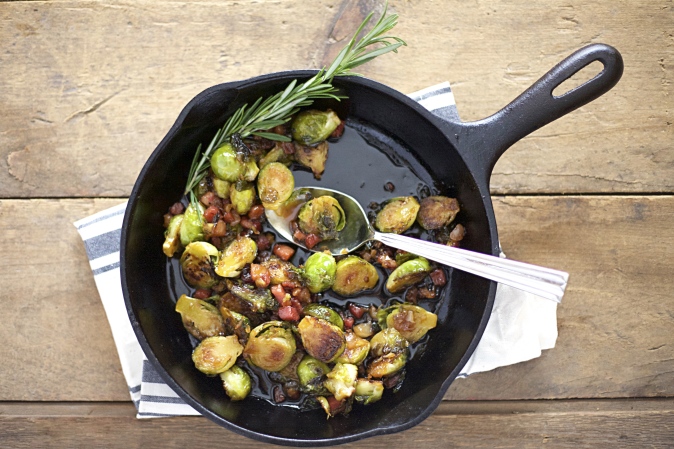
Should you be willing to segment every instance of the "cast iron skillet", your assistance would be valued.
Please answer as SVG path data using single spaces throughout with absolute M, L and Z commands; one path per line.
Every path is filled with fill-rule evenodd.
M 294 78 L 307 79 L 314 71 L 294 71 L 270 74 L 248 80 L 218 85 L 204 91 L 190 102 L 144 166 L 132 191 L 123 224 L 121 247 L 121 281 L 127 309 L 135 332 L 149 360 L 166 382 L 189 404 L 208 418 L 234 432 L 269 443 L 297 446 L 326 446 L 404 430 L 419 423 L 431 414 L 478 344 L 490 315 L 497 284 L 457 270 L 452 272 L 445 295 L 438 310 L 439 322 L 423 353 L 408 364 L 407 378 L 398 394 L 388 394 L 378 403 L 354 409 L 350 416 L 327 419 L 322 411 L 304 412 L 286 407 L 275 406 L 254 397 L 235 404 L 226 398 L 219 383 L 198 372 L 191 361 L 192 345 L 174 308 L 175 294 L 169 286 L 171 276 L 161 249 L 163 238 L 162 216 L 171 204 L 181 197 L 191 160 L 198 143 L 207 144 L 229 114 L 244 103 L 283 88 Z M 453 122 L 437 117 L 406 96 L 374 81 L 362 78 L 339 78 L 334 82 L 348 94 L 349 100 L 343 103 L 349 118 L 360 124 L 361 133 L 377 135 L 380 142 L 402 152 L 409 150 L 436 181 L 452 190 L 462 205 L 462 222 L 468 231 L 463 248 L 497 255 L 499 250 L 496 225 L 489 190 L 489 180 L 493 166 L 507 148 L 531 132 L 604 94 L 618 82 L 623 70 L 622 57 L 613 47 L 594 43 L 576 52 L 563 61 L 502 110 L 488 118 L 472 123 Z M 551 92 L 565 80 L 594 61 L 600 61 L 605 68 L 592 80 L 560 96 L 554 97 Z

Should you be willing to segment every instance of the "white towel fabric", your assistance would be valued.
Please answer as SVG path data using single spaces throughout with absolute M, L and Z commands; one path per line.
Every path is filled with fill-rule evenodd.
M 126 202 L 73 223 L 84 242 L 86 251 L 94 277 L 112 332 L 131 397 L 138 410 L 137 418 L 192 415 L 200 415 L 166 385 L 146 358 L 136 338 L 128 317 L 121 289 L 119 259 L 121 228 Z M 459 376 L 464 376 L 540 357 L 542 350 L 553 348 L 557 337 L 556 303 L 499 283 L 492 313 L 482 339 Z M 423 106 L 441 117 L 459 120 L 454 99 L 449 83 L 445 82 L 409 95 Z

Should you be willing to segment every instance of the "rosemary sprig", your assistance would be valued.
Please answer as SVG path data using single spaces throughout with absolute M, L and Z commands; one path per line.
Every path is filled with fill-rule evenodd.
M 368 14 L 350 41 L 340 52 L 328 68 L 323 68 L 309 80 L 298 84 L 297 80 L 293 80 L 284 90 L 264 99 L 260 97 L 250 107 L 246 104 L 237 110 L 218 131 L 204 152 L 199 145 L 191 166 L 185 191 L 190 197 L 190 201 L 195 208 L 198 202 L 195 191 L 196 187 L 207 174 L 210 167 L 210 159 L 214 151 L 236 134 L 243 138 L 253 135 L 279 141 L 291 140 L 284 136 L 264 131 L 285 123 L 301 108 L 311 105 L 314 100 L 328 98 L 339 100 L 343 97 L 331 83 L 335 76 L 362 76 L 352 70 L 387 52 L 397 52 L 397 48 L 407 44 L 398 37 L 385 35 L 397 24 L 398 14 L 386 15 L 387 5 L 382 15 L 370 31 L 358 40 L 358 37 L 370 21 L 374 13 Z

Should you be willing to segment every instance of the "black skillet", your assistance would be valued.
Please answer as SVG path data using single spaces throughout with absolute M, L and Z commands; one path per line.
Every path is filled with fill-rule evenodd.
M 431 414 L 478 344 L 490 315 L 497 284 L 457 270 L 453 271 L 438 310 L 439 323 L 423 352 L 408 365 L 407 379 L 398 393 L 386 395 L 379 403 L 355 408 L 349 416 L 329 419 L 320 411 L 304 412 L 292 408 L 275 406 L 254 397 L 234 404 L 227 399 L 217 381 L 196 371 L 191 360 L 192 345 L 174 309 L 177 291 L 172 286 L 176 282 L 160 248 L 163 240 L 162 216 L 171 204 L 181 197 L 191 160 L 198 143 L 207 144 L 228 116 L 242 104 L 284 88 L 291 79 L 307 79 L 314 71 L 294 71 L 265 75 L 244 81 L 217 85 L 202 92 L 190 102 L 144 166 L 132 191 L 123 224 L 121 247 L 121 279 L 126 305 L 133 328 L 149 360 L 163 378 L 185 401 L 211 420 L 239 434 L 269 443 L 296 446 L 326 446 L 404 430 L 419 423 Z M 622 57 L 613 47 L 594 43 L 576 52 L 563 61 L 502 110 L 488 118 L 472 123 L 453 122 L 434 115 L 406 96 L 374 81 L 362 78 L 340 78 L 334 81 L 350 97 L 341 106 L 358 133 L 388 151 L 396 153 L 441 186 L 457 196 L 462 206 L 462 222 L 468 231 L 463 248 L 497 255 L 499 250 L 496 225 L 489 190 L 489 177 L 498 157 L 514 143 L 535 130 L 604 94 L 618 82 L 623 70 Z M 590 81 L 560 96 L 552 96 L 553 89 L 595 60 L 603 63 L 604 69 Z M 331 159 L 349 164 L 331 152 Z M 366 161 L 358 161 L 353 167 L 366 165 Z M 348 168 L 339 175 L 348 178 Z

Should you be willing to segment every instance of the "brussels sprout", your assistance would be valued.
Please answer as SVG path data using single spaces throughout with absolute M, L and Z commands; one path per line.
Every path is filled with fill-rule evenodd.
M 299 323 L 298 328 L 304 348 L 310 355 L 323 362 L 328 363 L 332 362 L 344 351 L 346 344 L 344 335 L 340 328 L 322 319 L 309 316 L 305 316 Z
M 244 172 L 242 176 L 242 181 L 254 182 L 257 177 L 260 171 L 260 170 L 256 162 L 252 157 L 248 161 L 244 162 Z
M 214 176 L 211 177 L 214 191 L 218 197 L 225 199 L 229 198 L 231 182 L 223 180 Z
M 276 372 L 282 370 L 291 360 L 296 350 L 296 346 L 295 339 L 291 330 L 283 321 L 268 321 L 258 326 L 251 331 L 248 341 L 243 351 L 243 356 L 248 362 L 265 370 L 272 372 Z
M 224 181 L 235 182 L 243 178 L 247 168 L 245 163 L 240 160 L 233 146 L 229 143 L 226 143 L 217 148 L 211 157 L 211 169 L 216 176 Z
M 386 287 L 390 293 L 397 293 L 421 281 L 430 273 L 431 269 L 429 262 L 424 258 L 420 257 L 409 261 L 408 261 L 397 267 L 389 276 L 386 283 Z
M 178 215 L 174 215 L 169 222 L 169 224 L 165 233 L 165 240 L 162 247 L 164 254 L 168 257 L 173 257 L 178 248 L 180 244 L 180 239 L 179 234 L 180 228 L 184 217 L 183 213 Z
M 197 288 L 209 288 L 217 283 L 213 267 L 213 260 L 217 261 L 218 251 L 216 247 L 207 242 L 199 241 L 201 242 L 193 242 L 187 245 L 180 259 L 181 268 L 185 279 L 188 284 Z
M 201 340 L 213 336 L 222 335 L 226 333 L 225 321 L 216 307 L 205 301 L 198 299 L 189 297 L 183 294 L 176 303 L 175 309 L 181 316 L 183 324 L 187 331 L 196 338 Z
M 375 220 L 375 227 L 382 232 L 400 234 L 409 229 L 415 222 L 420 205 L 416 199 L 411 196 L 394 198 L 388 201 L 378 213 Z
M 297 278 L 295 266 L 292 263 L 284 261 L 274 256 L 266 260 L 261 262 L 261 265 L 269 271 L 270 275 L 270 281 L 271 285 L 275 285 L 283 283 L 283 282 L 293 280 Z
M 221 303 L 218 309 L 222 317 L 224 323 L 225 333 L 229 335 L 236 335 L 241 343 L 245 343 L 251 330 L 251 322 L 246 316 L 231 310 L 222 304 Z
M 350 331 L 345 333 L 346 347 L 344 351 L 336 360 L 337 363 L 348 363 L 356 365 L 360 364 L 367 356 L 370 348 L 370 343 L 366 340 L 357 336 L 354 332 Z
M 355 392 L 355 388 L 358 372 L 357 366 L 347 363 L 337 363 L 331 371 L 326 376 L 327 378 L 324 383 L 325 387 L 333 394 L 336 400 L 340 401 L 350 397 Z
M 408 261 L 414 259 L 421 257 L 419 256 L 409 252 L 402 251 L 398 251 L 397 253 L 396 251 L 395 257 L 396 265 L 399 266 Z
M 307 145 L 311 145 L 327 139 L 340 124 L 341 120 L 333 110 L 329 109 L 325 111 L 313 110 L 305 110 L 296 115 L 291 125 L 292 136 L 294 140 Z
M 386 319 L 387 328 L 395 328 L 400 334 L 406 340 L 410 343 L 414 343 L 419 340 L 431 329 L 435 328 L 437 324 L 437 315 L 413 304 L 401 304 L 395 307 L 393 311 L 389 313 Z
M 295 185 L 294 178 L 291 171 L 284 164 L 277 162 L 272 162 L 264 166 L 258 175 L 257 184 L 258 193 L 263 206 L 267 209 L 274 210 L 278 209 L 292 194 Z
M 197 369 L 202 372 L 209 375 L 215 375 L 223 372 L 231 368 L 234 364 L 237 358 L 243 352 L 243 347 L 239 342 L 236 336 L 232 335 L 228 336 L 215 336 L 209 337 L 201 341 L 199 345 L 195 348 L 192 355 L 192 359 Z
M 327 142 L 322 142 L 314 146 L 307 146 L 299 144 L 295 144 L 295 151 L 294 156 L 296 161 L 300 164 L 310 169 L 316 179 L 321 179 L 322 175 L 324 171 L 328 156 L 328 152 L 329 146 Z
M 313 199 L 304 204 L 300 209 L 297 218 L 297 222 L 303 233 L 310 234 L 315 234 L 323 240 L 336 238 L 338 234 L 345 226 L 345 213 L 338 201 L 334 198 L 330 196 L 323 196 Z
M 297 373 L 302 391 L 313 394 L 322 394 L 326 393 L 325 389 L 322 382 L 324 375 L 331 371 L 330 370 L 329 366 L 323 362 L 309 355 L 305 355 L 302 359 L 297 367 Z
M 246 236 L 240 236 L 234 240 L 224 249 L 216 266 L 215 271 L 219 276 L 232 278 L 239 276 L 241 271 L 246 264 L 253 262 L 257 254 L 257 246 L 254 240 Z
M 394 374 L 403 368 L 407 361 L 407 353 L 403 352 L 404 353 L 389 353 L 375 359 L 368 366 L 367 371 L 368 377 L 381 378 Z
M 235 283 L 228 281 L 228 286 L 231 293 L 251 304 L 251 310 L 255 312 L 263 312 L 276 308 L 278 304 L 272 296 L 270 290 L 263 288 L 255 288 L 251 285 L 241 284 Z
M 427 230 L 435 230 L 447 225 L 453 221 L 460 210 L 458 202 L 456 199 L 443 196 L 431 196 L 422 200 L 418 211 L 417 220 L 422 227 Z
M 191 203 L 186 208 L 183 219 L 180 225 L 180 240 L 183 246 L 187 246 L 191 242 L 204 240 L 203 225 L 203 219 L 202 215 L 204 211 L 203 207 L 199 202 L 198 209 L 195 209 Z
M 303 271 L 303 275 L 307 288 L 313 293 L 317 293 L 322 292 L 330 288 L 334 282 L 336 269 L 336 262 L 333 256 L 328 253 L 314 253 L 305 262 Z
M 231 184 L 229 197 L 234 208 L 239 215 L 246 215 L 253 205 L 256 196 L 255 189 L 253 185 L 240 189 L 242 190 L 237 189 L 235 184 Z
M 384 389 L 383 381 L 370 380 L 370 379 L 359 378 L 356 383 L 354 395 L 355 400 L 366 405 L 373 403 L 381 399 Z
M 266 165 L 273 162 L 279 162 L 283 158 L 285 154 L 282 148 L 278 145 L 274 146 L 270 151 L 260 159 L 259 164 L 260 168 L 262 168 Z
M 304 307 L 303 311 L 305 315 L 323 319 L 340 328 L 340 330 L 344 330 L 344 324 L 342 319 L 340 315 L 335 311 L 328 306 L 316 303 L 311 303 Z
M 360 257 L 354 255 L 350 255 L 338 262 L 336 268 L 335 281 L 332 287 L 333 291 L 344 296 L 351 296 L 375 287 L 379 279 L 378 272 L 374 266 Z
M 370 353 L 375 357 L 380 357 L 387 354 L 394 353 L 404 353 L 409 346 L 409 342 L 405 339 L 402 336 L 398 330 L 394 328 L 387 328 L 374 335 L 370 341 Z
M 219 374 L 226 393 L 232 401 L 240 401 L 247 397 L 252 388 L 252 383 L 250 375 L 243 369 L 237 365 L 233 365 L 230 369 Z

